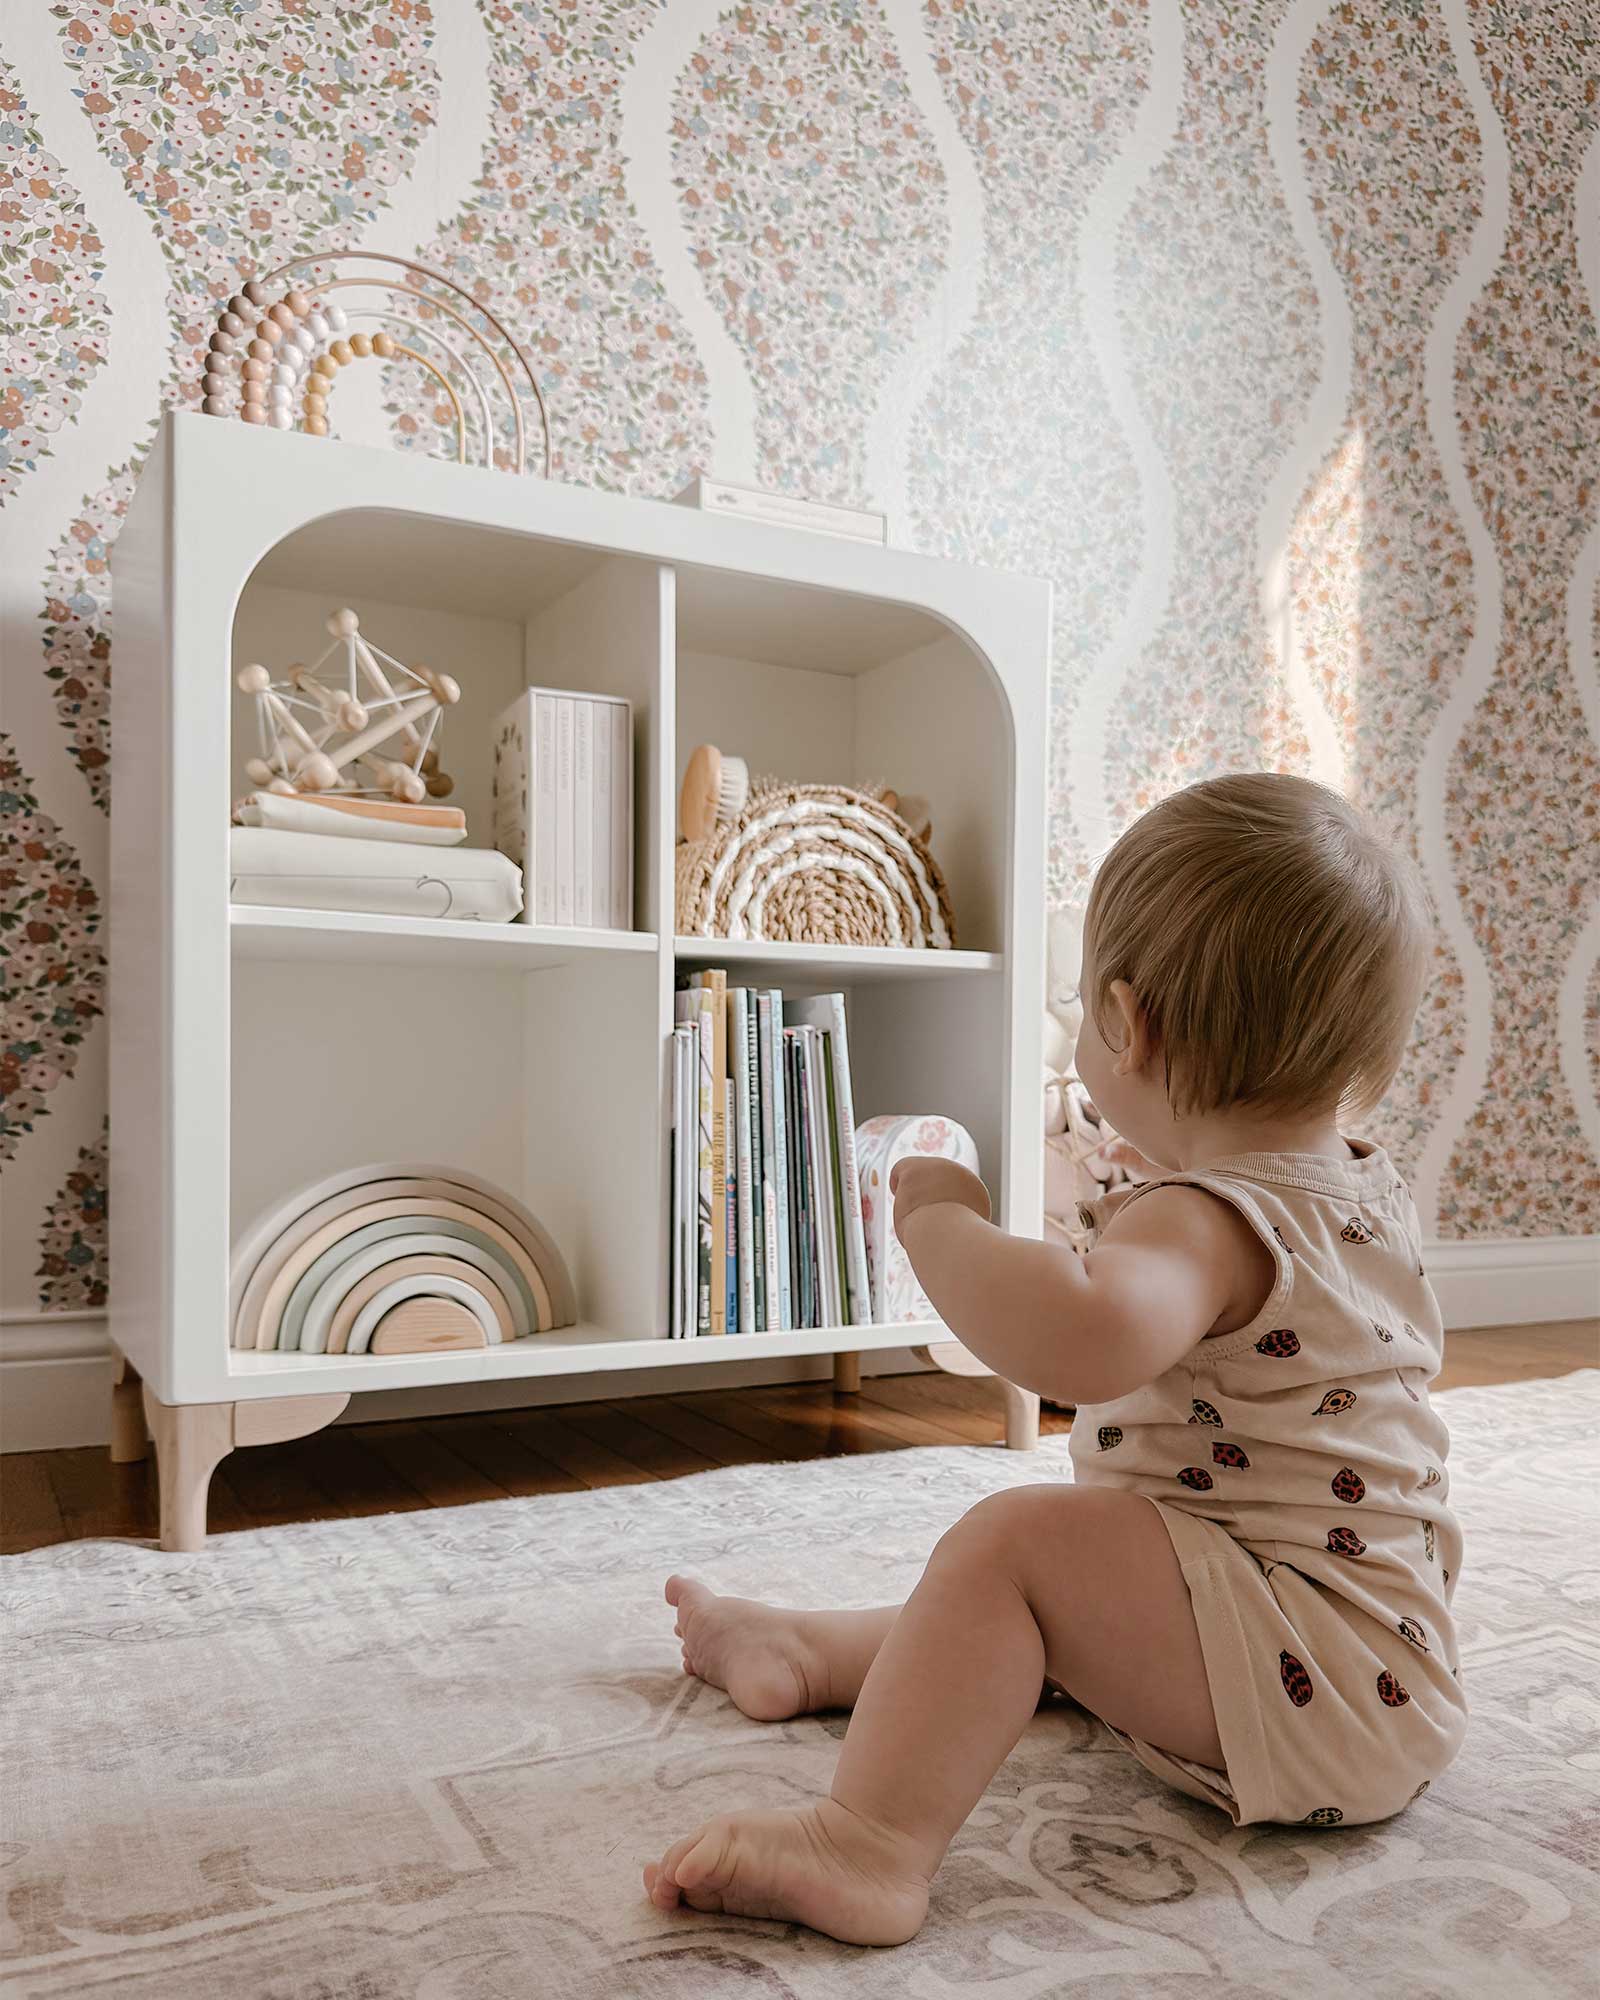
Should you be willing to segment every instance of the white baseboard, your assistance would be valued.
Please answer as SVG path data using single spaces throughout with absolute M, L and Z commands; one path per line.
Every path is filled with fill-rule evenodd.
M 103 1313 L 0 1316 L 0 1453 L 106 1443 L 109 1417 L 108 1353 Z M 1449 1330 L 1600 1318 L 1600 1236 L 1568 1238 L 1439 1242 L 1424 1249 L 1424 1260 Z M 831 1372 L 827 1357 L 801 1357 L 786 1361 L 714 1362 L 686 1377 L 680 1368 L 378 1392 L 353 1398 L 345 1423 L 770 1383 L 823 1379 Z M 906 1348 L 864 1353 L 861 1365 L 865 1374 L 902 1373 L 922 1367 Z

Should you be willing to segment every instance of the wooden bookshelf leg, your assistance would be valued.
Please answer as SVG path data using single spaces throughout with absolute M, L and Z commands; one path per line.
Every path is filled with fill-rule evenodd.
M 285 1441 L 309 1434 L 335 1420 L 349 1401 L 348 1392 L 206 1404 L 168 1405 L 158 1400 L 146 1386 L 143 1393 L 145 1417 L 157 1451 L 161 1549 L 174 1553 L 200 1550 L 206 1538 L 206 1510 L 210 1479 L 217 1466 L 234 1448 Z
M 147 1456 L 148 1442 L 142 1396 L 142 1380 L 125 1355 L 113 1346 L 112 1353 L 112 1394 L 109 1456 L 112 1463 L 133 1463 L 143 1460 Z
M 1007 1382 L 1002 1382 L 1005 1406 L 1005 1443 L 1009 1450 L 1033 1450 L 1038 1446 L 1040 1398 Z
M 859 1352 L 836 1353 L 833 1358 L 833 1386 L 837 1393 L 858 1393 L 861 1385 L 861 1368 Z

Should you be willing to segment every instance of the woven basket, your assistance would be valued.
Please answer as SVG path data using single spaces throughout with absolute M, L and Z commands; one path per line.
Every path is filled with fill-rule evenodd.
M 838 945 L 951 949 L 956 939 L 945 880 L 928 849 L 903 819 L 872 792 L 837 786 L 789 784 L 758 778 L 740 814 L 703 840 L 681 842 L 676 851 L 676 928 L 683 935 Z

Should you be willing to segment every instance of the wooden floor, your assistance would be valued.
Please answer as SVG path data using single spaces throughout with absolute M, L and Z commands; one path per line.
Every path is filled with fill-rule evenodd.
M 1000 1391 L 989 1381 L 922 1374 L 866 1378 L 859 1396 L 835 1395 L 830 1384 L 706 1391 L 491 1414 L 339 1426 L 292 1443 L 235 1451 L 212 1478 L 211 1532 L 671 1479 L 720 1466 L 895 1450 L 922 1445 L 996 1442 L 1001 1434 Z M 101 1447 L 0 1457 L 0 1552 L 8 1553 L 89 1536 L 151 1537 L 156 1531 L 153 1465 L 113 1466 Z M 1451 1335 L 1441 1388 L 1557 1375 L 1600 1364 L 1600 1322 L 1586 1321 L 1549 1326 L 1475 1331 Z M 1069 1429 L 1068 1417 L 1045 1410 L 1043 1431 Z

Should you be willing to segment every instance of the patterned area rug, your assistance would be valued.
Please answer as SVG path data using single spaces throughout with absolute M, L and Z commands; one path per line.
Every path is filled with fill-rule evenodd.
M 1147 2000 L 1589 1995 L 1600 1943 L 1596 1801 L 1600 1772 L 1600 1372 L 1441 1397 L 1455 1434 L 1454 1495 L 1466 1520 L 1468 1557 L 1458 1602 L 1475 1727 L 1455 1768 L 1401 1818 L 1373 1830 L 1235 1829 L 1210 1809 L 1167 1791 L 1086 1718 L 1062 1705 L 1041 1712 L 951 1852 L 924 1933 L 899 1951 L 858 1952 L 788 1926 L 654 1913 L 640 1895 L 639 1863 L 722 1805 L 795 1802 L 826 1789 L 843 1718 L 760 1727 L 681 1674 L 659 1585 L 675 1565 L 742 1592 L 866 1605 L 905 1594 L 937 1534 L 974 1500 L 1009 1483 L 1067 1477 L 1064 1437 L 1030 1457 L 962 1447 L 704 1474 L 675 1483 L 232 1535 L 187 1558 L 124 1542 L 79 1543 L 9 1559 L 0 1575 L 7 1653 L 0 1990 L 9 1996 L 115 1995 L 120 2000 L 903 2000 Z

